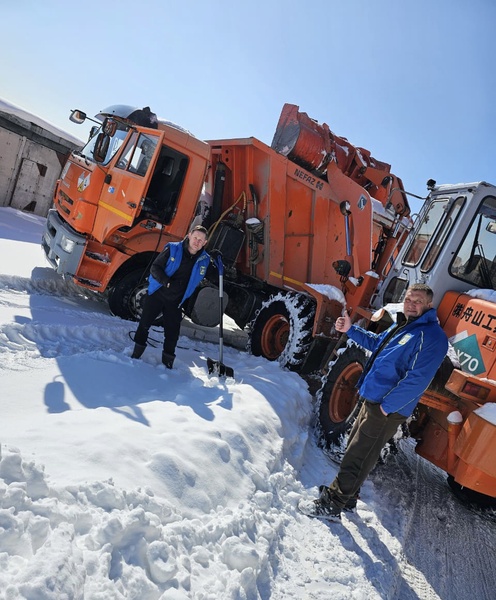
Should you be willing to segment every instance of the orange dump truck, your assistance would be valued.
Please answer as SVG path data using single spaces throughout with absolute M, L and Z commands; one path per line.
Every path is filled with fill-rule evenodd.
M 202 142 L 178 127 L 161 120 L 149 110 L 118 105 L 107 108 L 96 116 L 102 124 L 83 149 L 72 153 L 54 192 L 54 208 L 49 212 L 43 243 L 46 257 L 57 271 L 84 288 L 107 294 L 111 311 L 122 318 L 138 320 L 150 264 L 168 241 L 183 239 L 193 221 L 211 226 L 210 247 L 221 249 L 226 268 L 225 289 L 229 298 L 225 312 L 242 328 L 251 323 L 251 351 L 308 373 L 325 364 L 323 348 L 336 339 L 333 321 L 341 313 L 343 289 L 347 294 L 349 307 L 367 306 L 377 287 L 376 269 L 385 269 L 401 246 L 410 225 L 408 204 L 400 181 L 390 173 L 389 165 L 373 159 L 368 151 L 357 148 L 318 125 L 292 105 L 285 105 L 271 148 L 255 138 Z M 208 288 L 201 290 L 197 303 L 188 308 L 196 321 L 215 326 L 218 316 L 217 308 L 208 313 Z M 83 120 L 85 114 L 74 110 L 72 120 Z M 333 288 L 339 300 L 326 293 Z
M 122 318 L 138 320 L 150 264 L 168 241 L 183 239 L 192 223 L 202 223 L 210 228 L 209 247 L 222 251 L 225 268 L 226 314 L 249 333 L 251 351 L 304 374 L 326 372 L 319 395 L 322 439 L 331 444 L 347 430 L 357 400 L 349 385 L 361 371 L 360 359 L 344 366 L 344 375 L 339 373 L 345 341 L 333 325 L 345 306 L 355 319 L 374 327 L 387 326 L 387 316 L 377 322 L 372 319 L 375 306 L 400 302 L 409 281 L 425 281 L 434 287 L 438 301 L 449 290 L 461 293 L 478 287 L 490 289 L 491 265 L 476 261 L 496 253 L 485 245 L 494 218 L 494 188 L 483 184 L 432 187 L 423 209 L 424 220 L 413 226 L 405 191 L 400 180 L 390 172 L 390 167 L 297 110 L 296 105 L 284 105 L 271 147 L 254 138 L 200 141 L 184 130 L 159 118 L 149 110 L 119 105 L 107 108 L 96 116 L 100 125 L 84 148 L 71 154 L 55 189 L 53 209 L 49 212 L 43 245 L 48 260 L 57 271 L 84 288 L 106 294 L 111 311 Z M 452 432 L 438 448 L 426 448 L 425 457 L 446 469 L 460 485 L 478 489 L 453 471 L 466 453 L 458 448 L 466 423 L 480 418 L 473 408 L 485 404 L 479 397 L 474 403 L 457 407 L 463 422 L 449 431 L 461 431 L 454 442 Z M 213 326 L 219 321 L 215 290 L 206 284 L 186 309 L 196 323 Z M 436 407 L 424 403 L 426 414 L 419 422 L 419 431 L 448 430 L 446 418 L 450 413 L 437 397 Z M 455 275 L 455 260 L 469 259 L 482 274 L 480 282 L 467 273 Z M 496 474 L 490 472 L 485 494 L 496 495 Z M 81 122 L 86 116 L 80 111 L 73 111 L 72 119 Z M 486 368 L 475 375 L 478 381 L 489 373 Z M 445 392 L 453 400 L 457 392 Z M 476 301 L 467 296 L 466 305 Z

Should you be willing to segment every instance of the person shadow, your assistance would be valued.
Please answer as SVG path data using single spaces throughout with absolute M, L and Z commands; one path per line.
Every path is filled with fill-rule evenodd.
M 45 297 L 54 283 L 51 279 L 45 279 L 37 272 L 30 281 L 20 282 L 19 287 L 27 287 L 33 292 L 30 298 L 31 318 L 18 315 L 13 326 L 12 336 L 22 335 L 24 344 L 43 358 L 56 359 L 55 373 L 49 372 L 49 380 L 44 386 L 43 399 L 47 412 L 53 414 L 77 409 L 79 404 L 88 409 L 107 408 L 119 415 L 149 427 L 150 423 L 142 408 L 144 404 L 155 401 L 173 402 L 179 405 L 187 405 L 203 419 L 212 421 L 215 417 L 210 405 L 221 404 L 226 410 L 233 406 L 231 395 L 224 387 L 219 400 L 219 389 L 204 387 L 200 376 L 204 375 L 206 365 L 200 365 L 198 377 L 184 376 L 185 364 L 168 372 L 161 364 L 159 349 L 150 348 L 148 356 L 138 362 L 131 359 L 127 351 L 129 344 L 128 323 L 109 315 L 108 310 L 98 301 L 72 294 L 72 287 L 68 286 L 65 295 Z M 55 289 L 61 287 L 60 276 L 56 276 Z M 47 311 L 46 306 L 47 301 L 54 310 Z M 58 314 L 54 323 L 52 314 Z
M 391 581 L 391 573 L 400 571 L 396 560 L 387 547 L 380 539 L 375 530 L 363 523 L 358 515 L 350 514 L 348 519 L 356 525 L 356 529 L 353 533 L 349 528 L 345 527 L 339 533 L 340 542 L 345 549 L 357 555 L 361 561 L 365 577 L 374 587 L 381 598 L 394 598 L 390 595 L 394 590 L 390 589 L 387 584 Z M 329 526 L 335 528 L 335 524 Z M 365 539 L 367 544 L 362 543 Z M 368 547 L 369 551 L 364 549 Z
M 59 357 L 57 363 L 61 373 L 45 386 L 44 395 L 44 402 L 49 413 L 59 413 L 75 409 L 75 402 L 89 409 L 107 408 L 120 415 L 149 427 L 150 423 L 141 407 L 148 403 L 158 401 L 174 403 L 179 406 L 188 406 L 201 418 L 208 421 L 213 421 L 215 416 L 211 406 L 219 405 L 228 410 L 232 405 L 231 395 L 224 383 L 219 381 L 219 385 L 207 389 L 199 378 L 184 377 L 177 369 L 166 371 L 160 365 L 148 364 L 141 360 L 138 366 L 128 357 L 105 357 L 104 351 L 93 351 L 85 354 Z

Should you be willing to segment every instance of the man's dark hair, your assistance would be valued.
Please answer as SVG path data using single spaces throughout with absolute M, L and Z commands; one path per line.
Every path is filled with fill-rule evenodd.
M 433 297 L 433 291 L 427 284 L 421 283 L 416 283 L 411 285 L 410 285 L 407 290 L 408 291 L 420 291 L 425 293 L 430 303 L 432 301 Z
M 203 233 L 207 236 L 208 236 L 208 232 L 206 228 L 205 227 L 200 225 L 197 225 L 191 229 L 190 232 L 198 231 Z

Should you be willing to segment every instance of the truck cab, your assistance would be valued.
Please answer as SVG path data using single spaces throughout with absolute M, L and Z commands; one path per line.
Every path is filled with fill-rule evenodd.
M 208 145 L 181 128 L 159 119 L 148 108 L 140 109 L 116 104 L 100 112 L 96 117 L 101 124 L 95 128 L 86 145 L 80 150 L 72 153 L 63 170 L 54 192 L 54 208 L 50 210 L 42 243 L 47 259 L 57 272 L 72 278 L 76 284 L 94 291 L 107 293 L 111 311 L 122 318 L 137 319 L 140 313 L 140 300 L 147 285 L 146 278 L 149 266 L 167 242 L 182 240 L 187 233 L 195 214 L 207 170 L 210 150 Z M 73 119 L 80 120 L 86 117 L 82 111 L 73 111 Z

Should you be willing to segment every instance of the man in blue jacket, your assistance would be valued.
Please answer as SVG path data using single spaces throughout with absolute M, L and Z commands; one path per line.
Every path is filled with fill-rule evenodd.
M 411 414 L 440 366 L 448 350 L 448 339 L 438 323 L 436 311 L 432 306 L 433 292 L 426 284 L 414 284 L 408 288 L 404 301 L 404 312 L 398 314 L 396 323 L 380 334 L 375 334 L 352 324 L 350 318 L 346 313 L 336 321 L 336 330 L 347 334 L 349 338 L 372 353 L 357 384 L 363 404 L 350 433 L 346 450 L 336 477 L 330 486 L 320 486 L 320 497 L 316 500 L 299 502 L 299 508 L 305 515 L 338 521 L 342 510 L 354 510 L 361 486 L 379 459 L 381 450 Z
M 162 357 L 163 364 L 168 368 L 172 368 L 175 356 L 175 350 L 179 336 L 182 317 L 182 305 L 192 294 L 205 276 L 210 262 L 210 255 L 203 249 L 207 241 L 207 230 L 201 226 L 196 226 L 191 230 L 183 241 L 168 243 L 152 264 L 150 271 L 148 293 L 144 303 L 142 315 L 134 338 L 135 344 L 131 358 L 140 358 L 145 350 L 150 328 L 162 312 L 163 314 L 164 339 Z

